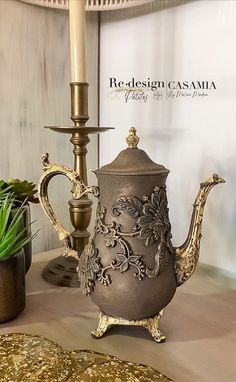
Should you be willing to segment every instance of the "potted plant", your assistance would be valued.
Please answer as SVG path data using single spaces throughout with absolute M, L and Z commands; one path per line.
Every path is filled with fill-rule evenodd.
M 13 203 L 14 208 L 11 209 L 11 214 L 14 216 L 20 207 L 23 206 L 24 212 L 22 216 L 22 223 L 26 229 L 25 234 L 26 236 L 31 234 L 31 224 L 30 226 L 31 218 L 30 207 L 29 203 L 39 203 L 38 199 L 35 195 L 37 192 L 36 186 L 33 182 L 29 182 L 26 180 L 22 180 L 11 178 L 8 181 L 0 180 L 0 205 L 7 195 L 13 194 L 14 198 L 14 205 Z M 32 242 L 30 241 L 24 245 L 25 261 L 25 268 L 26 274 L 30 267 L 32 259 Z
M 17 213 L 12 214 L 13 208 L 14 210 L 15 200 L 12 194 L 8 194 L 3 198 L 1 198 L 0 213 L 0 323 L 6 322 L 16 317 L 25 307 L 25 260 L 23 247 L 36 236 L 26 233 L 27 228 L 22 225 L 22 219 L 25 212 L 23 203 L 16 212 Z

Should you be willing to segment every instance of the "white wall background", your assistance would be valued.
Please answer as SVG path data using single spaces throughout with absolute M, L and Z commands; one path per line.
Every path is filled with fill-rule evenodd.
M 104 134 L 100 139 L 101 164 L 111 161 L 122 148 L 126 147 L 125 138 L 130 127 L 135 126 L 141 139 L 140 148 L 144 148 L 153 160 L 164 165 L 171 170 L 167 184 L 174 245 L 180 245 L 186 237 L 194 198 L 200 182 L 216 171 L 226 179 L 226 184 L 217 186 L 209 196 L 205 212 L 201 253 L 201 262 L 220 267 L 227 273 L 236 276 L 236 92 L 236 1 L 207 0 L 205 1 L 189 1 L 178 6 L 160 9 L 160 2 L 127 10 L 102 13 L 101 23 L 101 61 L 100 65 L 101 125 L 116 126 L 115 132 Z M 181 99 L 143 102 L 131 101 L 125 104 L 121 93 L 112 92 L 109 86 L 109 77 L 115 77 L 126 82 L 133 77 L 139 80 L 149 77 L 154 80 L 214 80 L 217 88 L 214 93 L 203 99 Z
M 32 180 L 37 183 L 42 173 L 41 155 L 46 152 L 50 153 L 51 162 L 62 163 L 73 168 L 73 161 L 72 146 L 69 142 L 70 137 L 43 129 L 44 125 L 72 125 L 70 118 L 70 65 L 69 42 L 69 27 L 68 12 L 53 9 L 34 6 L 10 0 L 0 0 L 0 165 L 0 178 L 7 179 L 11 177 Z M 88 67 L 87 74 L 90 85 L 89 113 L 90 117 L 89 124 L 93 126 L 97 124 L 97 59 L 98 37 L 98 22 L 96 13 L 87 13 L 87 39 Z M 35 253 L 60 246 L 57 236 L 39 205 L 34 205 L 32 209 L 33 219 L 37 219 L 33 229 L 41 228 L 40 233 L 33 243 Z M 61 220 L 70 228 L 68 206 L 71 184 L 62 177 L 58 178 L 50 188 L 54 206 Z M 97 138 L 93 137 L 89 145 L 88 162 L 88 168 L 97 166 Z

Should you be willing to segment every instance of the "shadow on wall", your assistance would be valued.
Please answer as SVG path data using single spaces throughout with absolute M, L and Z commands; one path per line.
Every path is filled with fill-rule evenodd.
M 232 260 L 232 264 L 235 260 L 236 244 L 236 201 L 235 197 L 236 183 L 236 155 L 228 157 L 226 164 L 227 172 L 226 178 L 226 182 L 228 182 L 227 193 L 222 201 L 222 209 L 225 217 L 227 216 L 227 225 L 224 225 L 224 229 L 223 234 L 228 236 L 226 252 Z M 234 277 L 236 277 L 236 270 L 235 268 L 231 270 L 234 273 Z M 225 222 L 225 219 L 221 217 Z
M 235 199 L 236 179 L 236 156 L 225 158 L 223 162 L 212 156 L 206 153 L 204 149 L 201 156 L 199 156 L 199 165 L 198 170 L 200 179 L 207 169 L 209 174 L 205 174 L 210 176 L 215 172 L 225 179 L 226 183 L 221 186 L 223 187 L 216 187 L 214 191 L 207 202 L 206 213 L 206 220 L 209 220 L 208 224 L 204 224 L 203 228 L 204 232 L 203 240 L 205 251 L 207 254 L 207 263 L 220 265 L 221 268 L 230 270 L 230 268 L 228 264 L 229 260 L 225 259 L 224 254 L 227 253 L 227 258 L 231 259 L 233 264 L 235 258 L 236 238 L 235 234 L 236 230 L 235 222 L 236 216 L 236 203 Z M 231 269 L 230 272 L 232 277 L 236 278 L 236 269 Z M 216 241 L 218 244 L 217 252 L 223 255 L 220 257 L 215 255 L 216 250 L 215 245 Z M 202 259 L 205 264 L 204 253 Z M 217 221 L 217 230 L 214 228 Z M 223 240 L 218 240 L 220 235 Z M 207 237 L 207 242 L 205 242 L 205 237 Z
M 173 102 L 159 102 L 155 101 L 155 107 L 152 101 L 145 104 L 145 114 L 142 107 L 135 108 L 135 114 L 136 126 L 141 137 L 145 143 L 145 147 L 151 148 L 151 153 L 162 149 L 163 143 L 165 146 L 165 160 L 168 161 L 171 149 L 171 143 L 177 140 L 182 140 L 186 137 L 188 133 L 187 129 L 181 128 L 173 128 L 173 107 L 175 106 Z M 166 29 L 167 17 L 158 18 L 159 22 L 154 27 L 151 35 L 148 33 L 152 40 L 151 42 L 152 48 L 151 53 L 148 44 L 142 46 L 143 59 L 141 62 L 143 69 L 148 72 L 155 73 L 156 78 L 173 78 L 174 73 L 175 57 L 177 53 L 176 38 L 175 39 L 176 27 L 176 20 L 175 13 L 172 13 L 171 22 L 168 26 L 168 33 L 164 33 Z M 115 21 L 142 16 L 179 5 L 183 5 L 188 2 L 181 0 L 171 1 L 163 1 L 161 0 L 141 6 L 127 9 L 119 12 L 113 16 Z M 151 158 L 158 161 L 158 157 Z M 148 64 L 146 63 L 145 56 L 148 60 Z M 136 67 L 141 63 L 136 62 Z M 159 138 L 154 139 L 155 136 Z

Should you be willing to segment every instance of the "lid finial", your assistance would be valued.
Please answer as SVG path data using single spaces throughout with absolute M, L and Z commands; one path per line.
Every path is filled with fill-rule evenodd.
M 133 127 L 132 126 L 129 130 L 129 134 L 127 138 L 126 139 L 127 145 L 128 143 L 128 148 L 137 148 L 137 146 L 139 142 L 139 138 L 136 134 L 136 129 Z

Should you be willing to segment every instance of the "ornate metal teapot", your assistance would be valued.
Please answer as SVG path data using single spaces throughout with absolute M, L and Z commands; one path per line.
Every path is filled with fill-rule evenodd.
M 210 190 L 217 184 L 225 182 L 222 178 L 215 174 L 200 185 L 200 189 L 193 205 L 193 210 L 188 237 L 182 246 L 174 248 L 171 242 L 171 226 L 169 220 L 165 181 L 170 171 L 163 166 L 153 162 L 144 151 L 137 148 L 139 139 L 136 135 L 136 130 L 132 127 L 127 140 L 128 148 L 122 151 L 113 162 L 95 171 L 98 181 L 98 187 L 89 187 L 83 184 L 75 172 L 63 166 L 49 164 L 48 157 L 44 157 L 44 168 L 45 172 L 40 181 L 39 192 L 41 203 L 45 211 L 64 244 L 65 248 L 65 255 L 78 257 L 78 274 L 82 289 L 85 294 L 89 294 L 94 302 L 100 308 L 100 318 L 98 328 L 91 334 L 97 338 L 102 336 L 110 326 L 114 324 L 144 326 L 158 343 L 166 339 L 158 327 L 159 320 L 163 314 L 163 310 L 173 297 L 177 288 L 190 278 L 196 267 L 199 256 L 202 222 L 205 203 Z M 71 246 L 70 235 L 57 220 L 50 206 L 47 195 L 47 186 L 50 179 L 57 173 L 65 174 L 73 182 L 73 197 L 77 199 L 91 193 L 98 197 L 97 217 L 93 233 L 82 254 L 78 254 Z

